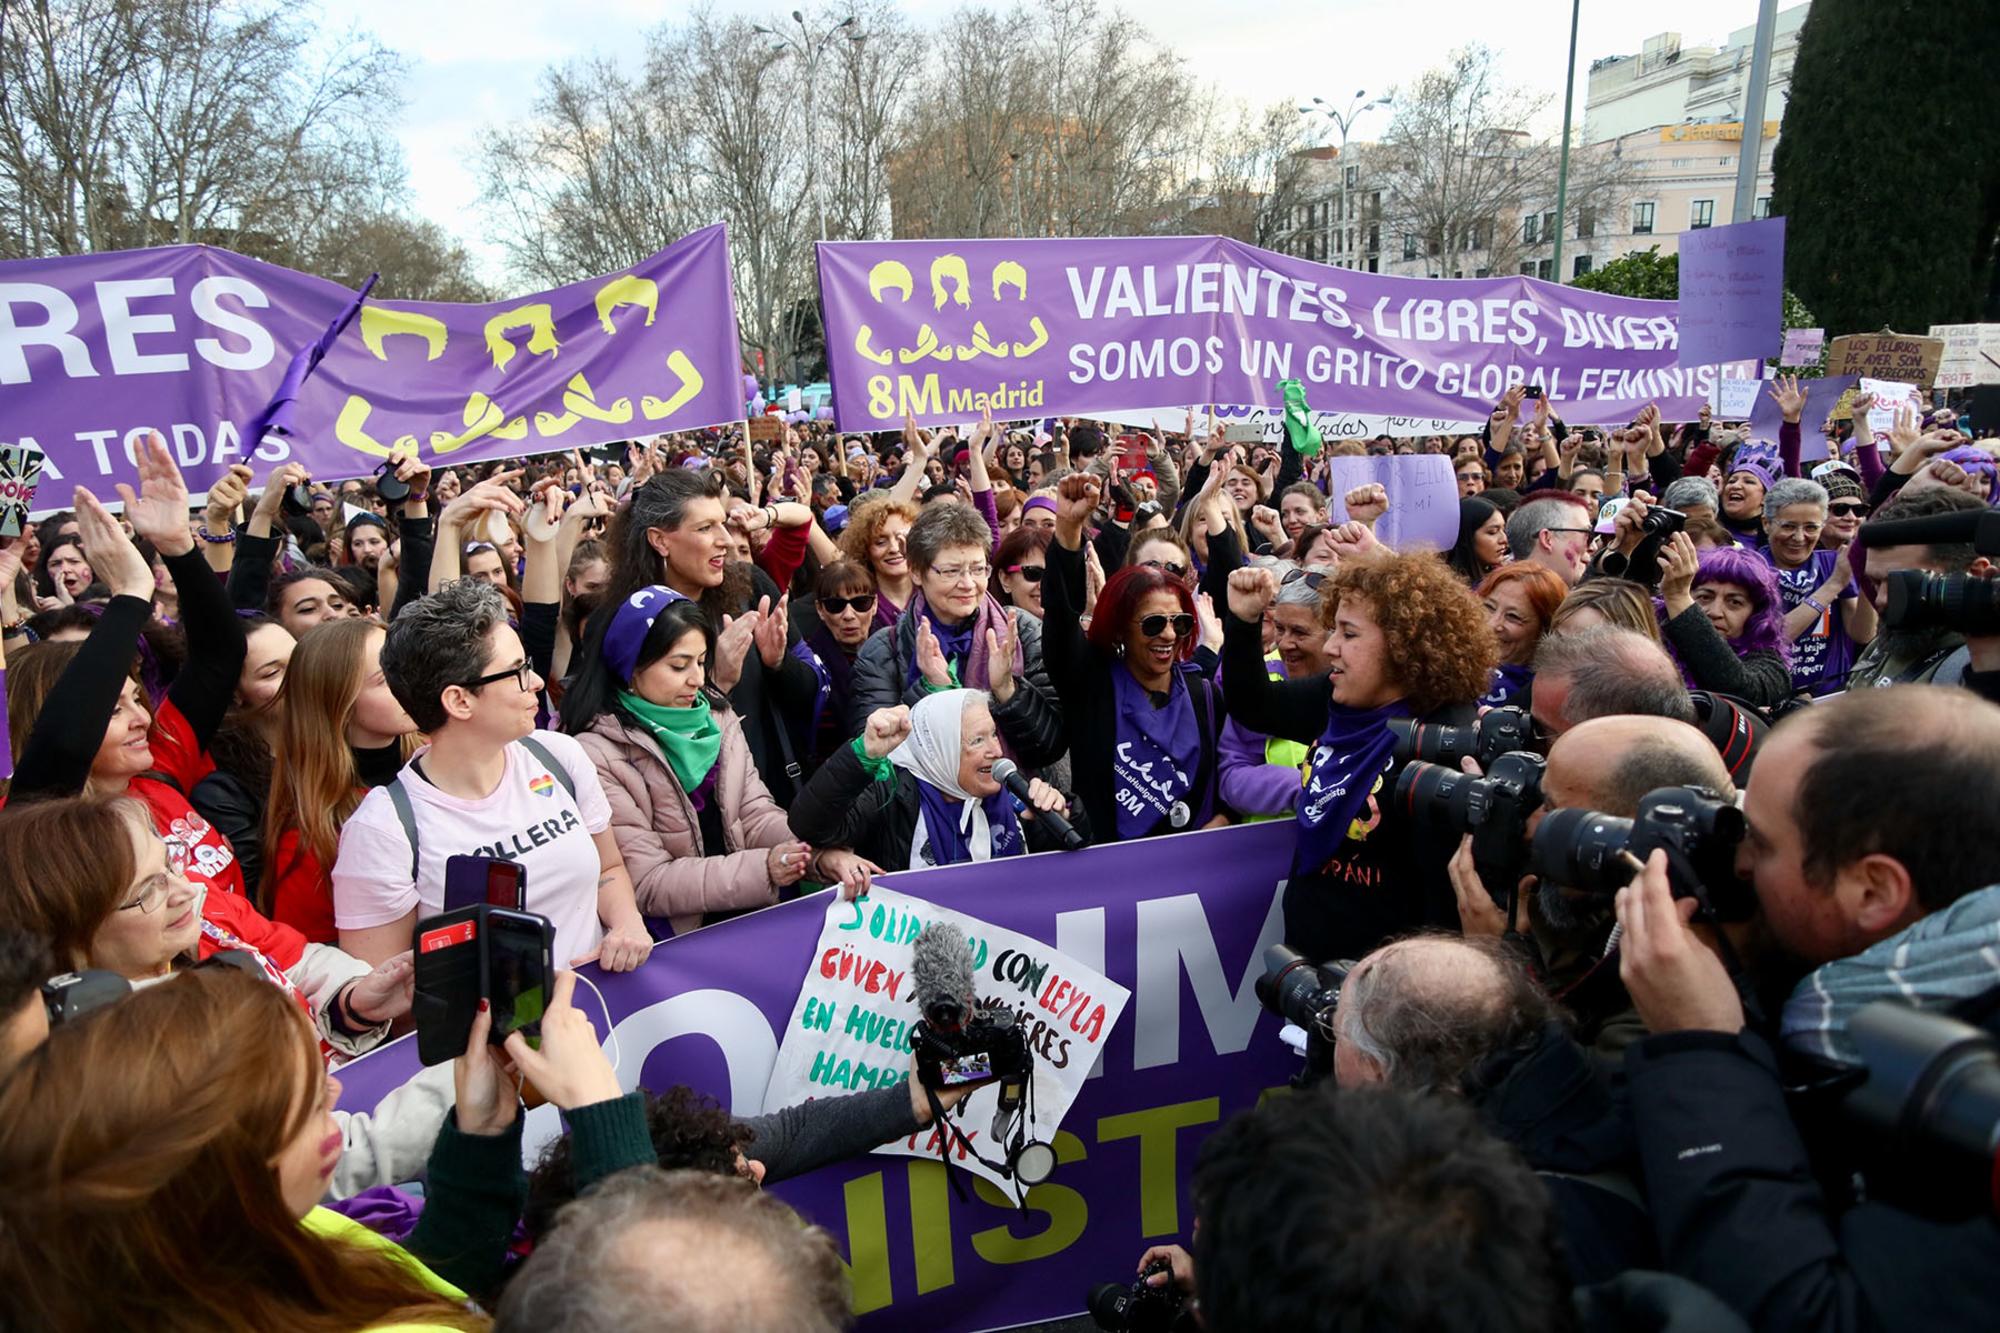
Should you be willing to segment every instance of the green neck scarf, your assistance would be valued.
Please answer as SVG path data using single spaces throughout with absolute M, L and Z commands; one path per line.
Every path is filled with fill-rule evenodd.
M 705 781 L 717 761 L 723 734 L 713 716 L 707 696 L 698 696 L 695 706 L 680 708 L 657 705 L 628 690 L 622 690 L 617 696 L 620 703 L 656 739 L 685 791 L 692 793 Z

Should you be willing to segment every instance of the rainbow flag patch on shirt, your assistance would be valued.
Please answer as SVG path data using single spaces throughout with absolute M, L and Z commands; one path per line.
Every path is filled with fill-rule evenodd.
M 554 787 L 554 781 L 551 775 L 545 773 L 533 777 L 529 783 L 529 789 L 536 794 L 542 796 L 550 795 Z

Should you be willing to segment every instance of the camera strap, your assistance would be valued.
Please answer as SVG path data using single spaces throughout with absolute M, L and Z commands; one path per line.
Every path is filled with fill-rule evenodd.
M 994 1161 L 979 1153 L 964 1133 L 953 1123 L 935 1088 L 925 1084 L 925 1093 L 931 1110 L 933 1127 L 942 1132 L 939 1144 L 940 1160 L 949 1168 L 952 1162 L 951 1149 L 955 1143 L 962 1152 L 989 1168 L 1011 1179 L 1015 1176 L 1011 1161 L 1026 1140 L 1026 1126 L 1031 1118 L 1032 1082 L 1030 1078 L 1024 1103 L 1016 1112 L 1006 1161 Z M 968 1201 L 968 1196 L 960 1174 L 947 1169 L 947 1176 L 959 1201 Z M 1015 1181 L 1016 1203 L 1020 1202 L 1022 1191 Z

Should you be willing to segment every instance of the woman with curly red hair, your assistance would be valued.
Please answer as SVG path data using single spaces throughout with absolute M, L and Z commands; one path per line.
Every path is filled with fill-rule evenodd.
M 1523 703 L 1532 684 L 1534 652 L 1569 590 L 1562 578 L 1542 565 L 1523 561 L 1496 568 L 1481 581 L 1476 592 L 1498 644 L 1501 658 L 1480 704 L 1489 707 Z
M 1083 630 L 1085 525 L 1096 506 L 1100 483 L 1093 475 L 1066 477 L 1058 490 L 1056 534 L 1046 551 L 1043 655 L 1051 682 L 1062 701 L 1070 740 L 1072 786 L 1101 840 L 1126 840 L 1193 829 L 1216 821 L 1216 744 L 1223 718 L 1219 694 L 1191 661 L 1198 641 L 1199 616 L 1189 582 L 1147 564 L 1119 569 L 1097 597 L 1087 633 Z
M 1360 958 L 1388 937 L 1427 925 L 1457 926 L 1458 913 L 1446 869 L 1451 846 L 1419 847 L 1406 820 L 1385 816 L 1395 740 L 1391 720 L 1468 724 L 1500 654 L 1482 609 L 1448 565 L 1427 552 L 1349 559 L 1321 587 L 1321 621 L 1327 628 L 1328 674 L 1287 681 L 1271 681 L 1263 669 L 1260 629 L 1263 611 L 1277 593 L 1277 579 L 1268 569 L 1242 568 L 1230 574 L 1223 660 L 1229 714 L 1247 729 L 1315 746 L 1297 808 L 1298 842 L 1284 899 L 1285 943 L 1314 959 Z

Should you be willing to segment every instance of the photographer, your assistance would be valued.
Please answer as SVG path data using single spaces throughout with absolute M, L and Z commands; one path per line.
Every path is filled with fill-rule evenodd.
M 1652 1035 L 1626 1052 L 1631 1101 L 1661 1250 L 1671 1269 L 1707 1285 L 1760 1328 L 1839 1329 L 1952 1326 L 1991 1302 L 1990 1275 L 2000 1258 L 2000 1233 L 1990 1217 L 1950 1224 L 1852 1196 L 1852 1162 L 1825 1159 L 1838 1145 L 1816 1141 L 1813 1155 L 1789 1111 L 1770 1044 L 1747 1028 L 1744 1006 L 1721 961 L 1686 928 L 1689 901 L 1673 897 L 1662 854 L 1618 898 L 1623 978 Z M 1743 803 L 1750 831 L 1739 864 L 1752 877 L 1767 927 L 1778 945 L 1814 967 L 1784 1011 L 1787 1044 L 1839 1054 L 1847 1020 L 1859 1005 L 1888 994 L 1933 1007 L 1986 990 L 1994 981 L 1986 946 L 2000 886 L 2000 847 L 1990 835 L 1991 794 L 2000 787 L 2000 709 L 1957 692 L 1898 688 L 1853 692 L 1787 718 L 1769 737 Z
M 1887 610 L 1887 578 L 1891 572 L 1919 570 L 1940 574 L 1964 573 L 1983 578 L 1991 576 L 1995 562 L 1976 552 L 1971 542 L 1922 545 L 1876 545 L 1870 542 L 1870 529 L 1881 523 L 1982 511 L 1984 504 L 1965 493 L 1936 484 L 1915 490 L 1915 482 L 1891 503 L 1879 508 L 1861 530 L 1855 561 L 1858 572 L 1872 589 L 1873 603 L 1878 613 Z M 1849 689 L 1879 687 L 1897 683 L 1960 684 L 1969 669 L 2000 667 L 2000 663 L 1974 664 L 1964 636 L 1948 626 L 1936 625 L 1918 629 L 1884 627 L 1861 653 L 1849 677 Z

